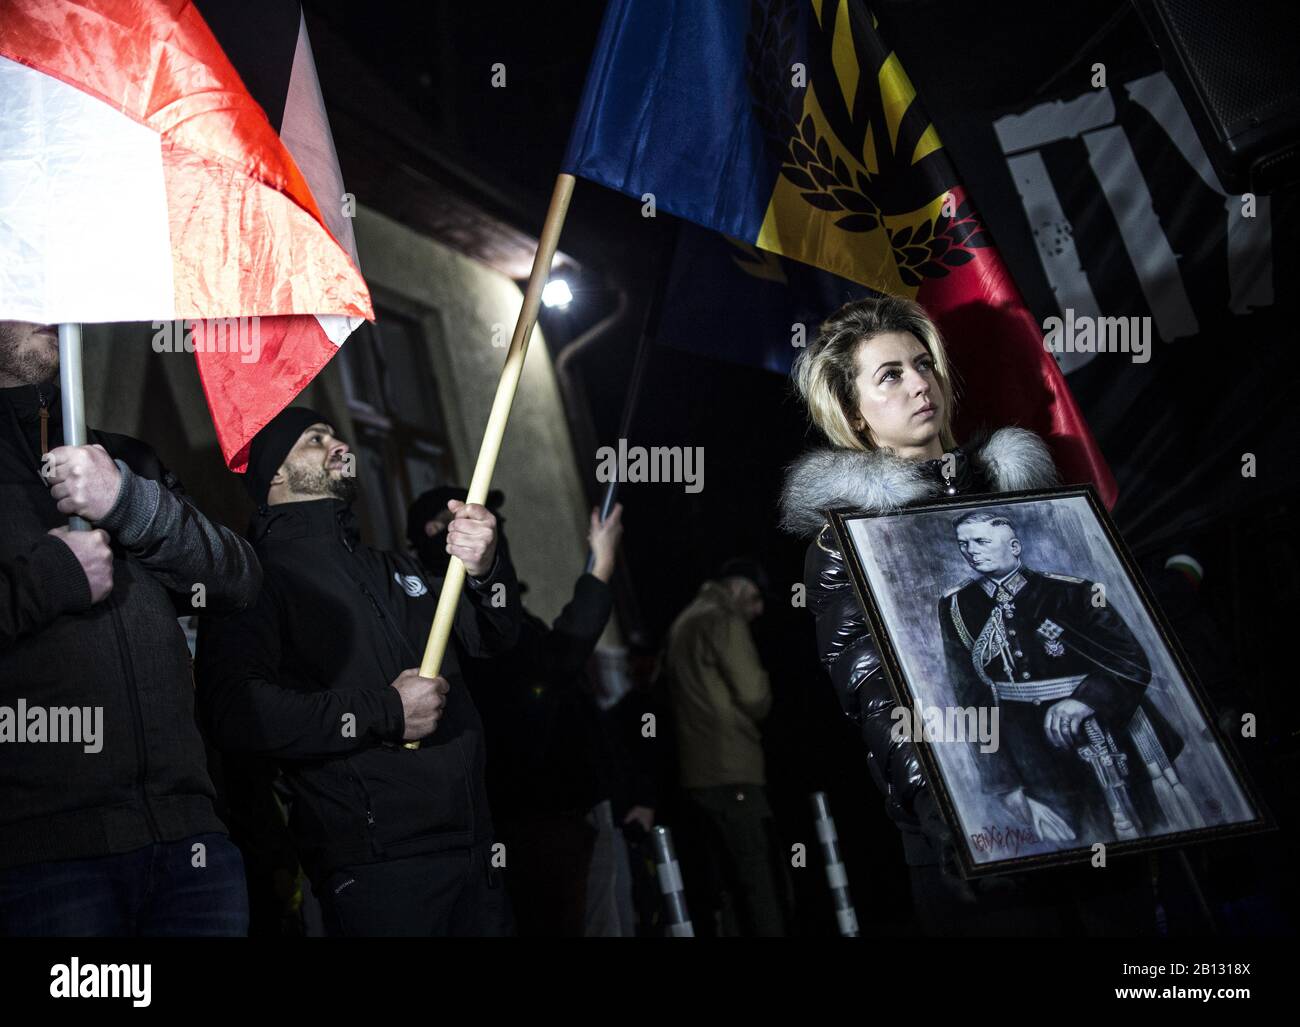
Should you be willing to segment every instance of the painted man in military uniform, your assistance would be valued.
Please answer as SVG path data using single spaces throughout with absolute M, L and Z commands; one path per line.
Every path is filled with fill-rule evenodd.
M 1021 562 L 1022 547 L 1013 524 L 1004 515 L 974 510 L 955 521 L 956 544 L 976 575 L 944 595 L 937 611 L 958 706 L 999 706 L 999 749 L 975 755 L 983 787 L 1043 840 L 1064 848 L 1149 834 L 1163 818 L 1152 782 L 1180 751 L 1182 742 L 1144 696 L 1152 674 L 1146 654 L 1125 622 L 1105 599 L 1103 589 L 1082 578 L 1031 569 Z

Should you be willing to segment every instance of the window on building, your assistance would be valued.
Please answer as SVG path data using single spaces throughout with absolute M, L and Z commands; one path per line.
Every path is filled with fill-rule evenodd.
M 453 481 L 455 473 L 430 358 L 430 346 L 439 343 L 440 321 L 435 310 L 373 292 L 377 323 L 362 325 L 342 347 L 339 356 L 343 386 L 356 434 L 357 469 L 362 501 L 362 528 L 378 548 L 404 549 L 406 512 L 413 499 L 427 489 Z

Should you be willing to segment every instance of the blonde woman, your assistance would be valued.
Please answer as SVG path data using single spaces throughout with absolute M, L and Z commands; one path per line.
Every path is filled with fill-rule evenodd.
M 956 875 L 953 846 L 910 740 L 893 738 L 895 703 L 845 565 L 823 511 L 833 509 L 873 512 L 900 508 L 920 502 L 1057 485 L 1055 466 L 1043 441 L 1031 431 L 1007 426 L 958 446 L 952 430 L 955 405 L 953 374 L 940 332 L 918 303 L 886 297 L 849 303 L 826 319 L 814 343 L 796 360 L 793 379 L 813 423 L 831 445 L 807 452 L 790 467 L 782 497 L 782 527 L 810 539 L 804 571 L 808 607 L 815 616 L 819 656 L 845 713 L 860 726 L 872 778 L 886 797 L 887 812 L 900 830 L 918 916 L 926 933 L 1142 933 L 1142 923 L 1113 921 L 1151 904 L 1141 875 L 1128 870 L 1113 874 L 1106 887 L 1123 884 L 1115 901 L 1097 902 L 1092 880 L 1084 882 L 1075 871 L 1045 871 L 969 885 Z M 1021 794 L 1019 813 L 1050 836 L 1052 825 L 1041 804 Z

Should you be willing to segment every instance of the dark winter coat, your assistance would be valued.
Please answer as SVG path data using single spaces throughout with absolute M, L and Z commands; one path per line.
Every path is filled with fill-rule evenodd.
M 109 532 L 114 552 L 112 592 L 92 606 L 88 581 L 71 549 L 48 531 L 66 523 L 40 474 L 40 410 L 46 408 L 49 449 L 62 444 L 61 412 L 56 387 L 49 385 L 0 389 L 0 707 L 103 708 L 98 753 L 76 743 L 0 741 L 0 868 L 41 861 L 101 856 L 224 829 L 213 809 L 213 791 L 195 718 L 190 653 L 177 618 L 199 610 L 238 610 L 254 602 L 262 574 L 250 546 L 234 532 L 207 519 L 186 497 L 182 487 L 148 445 L 124 436 L 92 431 L 89 441 L 101 444 L 117 462 L 122 478 L 116 503 L 96 526 Z
M 585 811 L 609 795 L 608 751 L 595 698 L 585 681 L 586 667 L 612 612 L 612 589 L 597 577 L 584 573 L 576 582 L 572 598 L 551 625 L 524 609 L 519 642 L 510 652 L 489 661 L 466 660 L 465 673 L 483 718 L 490 747 L 487 775 L 493 807 L 499 820 L 543 813 Z
M 415 750 L 403 747 L 404 718 L 399 694 L 390 685 L 404 669 L 419 666 L 441 585 L 408 556 L 375 550 L 360 541 L 352 509 L 335 498 L 264 507 L 249 532 L 266 574 L 257 606 L 234 617 L 202 619 L 198 652 L 199 695 L 202 720 L 220 749 L 270 756 L 279 762 L 293 796 L 290 827 L 302 864 L 315 882 L 344 866 L 480 844 L 491 839 L 492 827 L 484 782 L 485 758 L 482 723 L 459 672 L 459 649 L 475 657 L 507 651 L 518 639 L 520 615 L 518 584 L 505 546 L 499 544 L 493 572 L 481 581 L 467 578 L 440 674 L 452 684 L 436 731 Z

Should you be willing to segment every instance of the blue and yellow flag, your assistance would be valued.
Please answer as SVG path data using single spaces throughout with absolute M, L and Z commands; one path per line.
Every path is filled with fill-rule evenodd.
M 845 0 L 613 0 L 608 9 L 563 168 L 713 230 L 883 292 L 913 297 L 922 282 L 970 260 L 972 250 L 989 242 L 971 217 L 950 200 L 955 174 L 896 57 L 882 46 L 865 6 Z
M 920 301 L 945 333 L 955 366 L 967 389 L 958 417 L 958 433 L 980 425 L 1020 424 L 1045 437 L 1067 482 L 1094 481 L 1108 506 L 1115 498 L 1115 484 L 1051 354 L 956 175 L 955 169 L 900 62 L 880 39 L 875 20 L 861 0 L 610 0 L 562 168 L 737 241 L 822 270 L 871 291 Z

